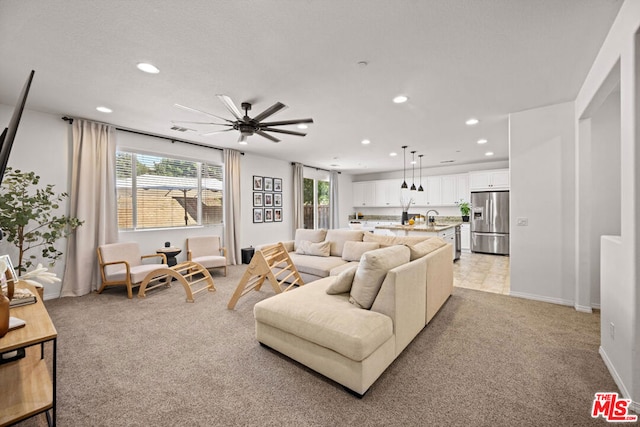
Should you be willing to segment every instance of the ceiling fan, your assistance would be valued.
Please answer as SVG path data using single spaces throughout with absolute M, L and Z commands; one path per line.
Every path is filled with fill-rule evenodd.
M 273 142 L 280 142 L 280 140 L 266 132 L 272 132 L 298 136 L 306 136 L 306 133 L 282 129 L 273 128 L 273 126 L 293 125 L 309 123 L 313 123 L 313 119 L 298 119 L 278 121 L 264 122 L 264 120 L 281 110 L 288 107 L 284 104 L 277 102 L 259 114 L 252 118 L 247 115 L 251 108 L 251 103 L 247 102 L 242 102 L 241 107 L 244 111 L 244 116 L 238 109 L 230 97 L 223 95 L 216 95 L 217 97 L 234 116 L 235 120 L 228 119 L 197 109 L 178 104 L 174 104 L 177 107 L 188 111 L 192 111 L 207 115 L 223 121 L 223 123 L 213 122 L 196 122 L 174 121 L 172 123 L 184 123 L 213 125 L 226 127 L 226 129 L 205 133 L 201 135 L 208 135 L 236 130 L 240 132 L 239 143 L 245 143 L 248 137 L 256 134 L 268 139 Z

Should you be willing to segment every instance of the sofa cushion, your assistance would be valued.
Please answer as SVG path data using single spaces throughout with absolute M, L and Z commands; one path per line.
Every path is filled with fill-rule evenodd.
M 420 242 L 431 238 L 431 236 L 392 236 L 376 235 L 371 233 L 367 233 L 363 238 L 363 242 L 378 242 L 380 245 L 380 247 L 386 247 L 396 245 L 404 245 L 415 244 Z
M 346 262 L 346 263 L 335 267 L 330 270 L 330 276 L 336 276 L 340 274 L 344 271 L 354 266 L 356 267 L 360 264 L 356 261 L 351 261 L 350 262 Z
M 335 276 L 335 280 L 327 287 L 326 292 L 331 295 L 336 294 L 345 293 L 350 291 L 357 267 L 357 265 L 352 265 L 340 273 L 339 275 Z
M 326 229 L 297 229 L 295 234 L 294 245 L 294 250 L 296 250 L 299 244 L 302 240 L 306 240 L 315 243 L 324 241 L 327 231 Z
M 358 307 L 368 309 L 371 307 L 375 299 L 387 273 L 390 269 L 409 262 L 410 256 L 410 250 L 405 246 L 396 245 L 367 252 L 363 254 L 355 275 L 350 293 L 350 302 Z
M 259 302 L 254 307 L 254 314 L 256 321 L 266 324 L 336 352 L 354 361 L 362 361 L 393 336 L 393 326 L 391 318 L 381 313 L 360 309 L 349 303 L 347 294 L 331 295 L 326 294 L 326 288 L 333 282 L 334 278 L 324 278 Z
M 381 246 L 376 242 L 364 242 L 348 241 L 344 243 L 342 254 L 342 259 L 349 261 L 360 261 L 362 254 L 368 251 L 377 249 Z
M 295 253 L 290 253 L 289 255 L 292 261 L 300 273 L 305 273 L 321 277 L 325 277 L 329 276 L 332 269 L 347 263 L 347 262 L 338 257 L 322 257 L 302 255 Z
M 326 235 L 325 240 L 331 242 L 331 256 L 342 256 L 344 243 L 348 241 L 357 241 L 361 242 L 363 239 L 364 232 L 360 230 L 352 230 L 332 229 L 328 230 Z
M 307 255 L 325 257 L 329 257 L 330 253 L 331 242 L 326 241 L 320 242 L 315 243 L 307 240 L 300 241 L 296 250 L 296 254 Z
M 420 258 L 447 244 L 444 240 L 438 237 L 433 237 L 429 239 L 416 244 L 412 244 L 406 245 L 410 251 L 410 261 Z

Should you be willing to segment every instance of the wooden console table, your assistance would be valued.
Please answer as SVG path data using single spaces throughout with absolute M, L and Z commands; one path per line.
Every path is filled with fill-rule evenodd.
M 0 353 L 23 349 L 25 350 L 25 357 L 15 361 L 0 365 L 0 426 L 7 426 L 42 413 L 46 414 L 48 425 L 55 426 L 56 420 L 56 366 L 57 332 L 41 299 L 39 297 L 36 303 L 10 309 L 10 315 L 27 321 L 25 326 L 8 332 L 0 341 Z M 46 342 L 52 342 L 53 347 L 52 374 L 50 375 L 44 356 Z M 35 287 L 20 283 L 21 287 L 29 288 L 35 293 Z

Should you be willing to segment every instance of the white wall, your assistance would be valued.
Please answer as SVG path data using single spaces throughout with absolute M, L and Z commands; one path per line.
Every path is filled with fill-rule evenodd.
M 614 91 L 591 119 L 591 168 L 588 174 L 588 185 L 587 190 L 590 195 L 590 205 L 589 212 L 584 213 L 591 216 L 589 236 L 590 242 L 589 247 L 590 251 L 589 260 L 591 290 L 590 295 L 591 307 L 600 308 L 600 239 L 602 235 L 620 235 L 621 231 L 620 153 L 620 91 Z
M 607 87 L 611 85 L 611 76 L 619 70 L 620 96 L 620 236 L 602 238 L 601 269 L 601 355 L 624 397 L 634 400 L 631 406 L 636 413 L 640 411 L 640 325 L 640 264 L 637 259 L 640 248 L 640 228 L 638 224 L 640 213 L 640 112 L 640 39 L 637 33 L 640 26 L 640 0 L 626 0 L 622 6 L 619 13 L 602 46 L 576 99 L 576 115 L 581 119 L 589 119 L 608 94 Z M 609 333 L 611 324 L 615 326 L 615 334 Z M 579 259 L 578 266 L 584 261 Z
M 24 171 L 32 171 L 41 177 L 41 185 L 54 184 L 53 190 L 57 194 L 70 191 L 69 179 L 70 171 L 69 162 L 71 147 L 67 123 L 61 120 L 60 116 L 25 110 L 23 114 L 9 159 L 8 166 Z M 0 254 L 9 254 L 14 264 L 18 264 L 18 252 L 14 245 L 2 240 L 0 244 Z M 6 127 L 13 112 L 13 106 L 0 105 L 0 127 Z M 45 298 L 55 297 L 59 294 L 60 284 L 45 285 Z M 48 267 L 59 277 L 63 277 L 65 262 L 64 255 L 53 267 Z M 66 239 L 61 239 L 55 245 L 56 249 L 66 252 Z M 65 215 L 68 211 L 68 203 L 57 212 Z M 47 262 L 39 257 L 35 262 L 41 262 L 47 267 Z M 41 251 L 33 250 L 27 254 L 39 255 Z
M 575 133 L 574 128 L 574 103 L 564 103 L 511 114 L 509 118 L 510 161 L 511 165 L 510 217 L 511 243 L 510 254 L 511 282 L 511 295 L 570 305 L 574 302 L 574 256 L 575 241 L 573 204 L 575 191 L 574 164 Z M 528 218 L 528 226 L 517 226 L 517 218 Z

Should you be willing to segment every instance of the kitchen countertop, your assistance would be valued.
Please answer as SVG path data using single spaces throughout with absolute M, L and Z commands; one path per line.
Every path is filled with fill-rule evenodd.
M 452 228 L 462 224 L 462 222 L 458 222 L 454 223 L 437 223 L 433 226 L 429 226 L 424 224 L 414 225 L 403 225 L 399 224 L 387 225 L 379 225 L 374 228 L 379 229 L 397 230 L 412 231 L 437 232 Z

